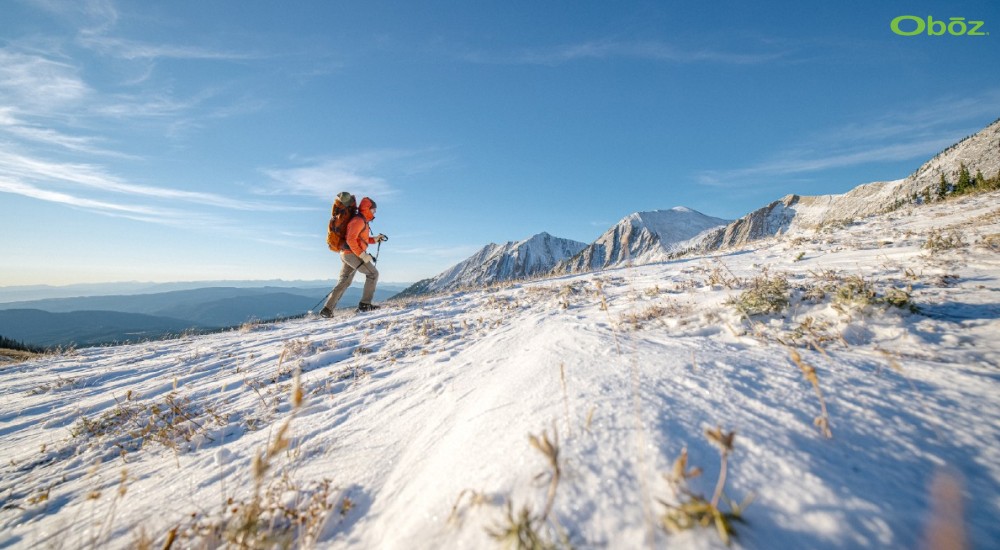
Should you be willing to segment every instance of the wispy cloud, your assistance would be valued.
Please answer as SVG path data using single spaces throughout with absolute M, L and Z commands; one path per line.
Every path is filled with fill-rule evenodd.
M 745 186 L 749 183 L 761 183 L 792 176 L 801 176 L 825 170 L 876 163 L 928 158 L 964 137 L 981 129 L 982 121 L 993 121 L 1000 113 L 1000 88 L 969 96 L 944 98 L 921 106 L 886 114 L 876 119 L 850 123 L 812 135 L 793 147 L 774 153 L 770 158 L 749 166 L 724 170 L 706 170 L 696 175 L 696 180 L 703 185 L 721 187 Z
M 233 61 L 238 60 L 261 59 L 263 55 L 254 53 L 220 50 L 196 46 L 173 44 L 158 44 L 120 38 L 92 32 L 82 32 L 78 40 L 81 45 L 108 57 L 131 60 L 181 59 L 194 60 L 216 60 Z
M 636 41 L 596 40 L 543 48 L 527 49 L 508 52 L 492 52 L 476 51 L 468 52 L 461 56 L 466 61 L 489 64 L 542 65 L 553 66 L 583 60 L 606 60 L 620 58 L 642 59 L 679 64 L 706 63 L 745 65 L 753 65 L 771 62 L 785 57 L 787 53 L 782 51 L 758 52 L 735 51 L 708 48 L 694 49 L 683 48 L 663 41 Z
M 382 177 L 370 173 L 367 163 L 358 164 L 356 159 L 335 159 L 320 162 L 314 165 L 287 169 L 269 169 L 264 171 L 274 182 L 277 187 L 272 191 L 312 196 L 328 199 L 344 189 L 352 189 L 357 196 L 382 196 L 393 192 L 391 185 Z
M 67 22 L 94 30 L 111 27 L 118 21 L 119 16 L 114 4 L 111 0 L 31 0 L 31 4 Z
M 276 193 L 288 193 L 328 199 L 344 189 L 350 189 L 358 196 L 383 197 L 397 192 L 397 184 L 389 181 L 394 178 L 402 178 L 438 167 L 446 161 L 428 151 L 377 150 L 346 156 L 308 161 L 302 165 L 290 168 L 272 168 L 262 170 L 274 182 L 270 189 L 260 191 L 265 194 Z
M 36 112 L 51 112 L 79 102 L 88 96 L 91 91 L 79 75 L 79 70 L 71 64 L 37 55 L 23 53 L 0 47 L 0 104 L 11 105 L 18 105 L 21 109 Z
M 21 120 L 12 107 L 0 107 L 0 132 L 21 141 L 56 147 L 69 151 L 90 155 L 109 157 L 134 159 L 137 157 L 115 151 L 102 146 L 103 141 L 99 137 L 72 135 L 53 129 L 27 123 Z
M 0 46 L 0 132 L 18 142 L 31 142 L 37 145 L 48 145 L 79 153 L 134 158 L 134 156 L 110 150 L 105 141 L 96 136 L 79 135 L 78 129 L 89 127 L 106 127 L 127 122 L 131 130 L 137 120 L 151 121 L 162 125 L 162 134 L 173 137 L 183 134 L 177 129 L 197 127 L 201 121 L 242 115 L 259 110 L 265 105 L 264 101 L 247 96 L 222 101 L 225 91 L 215 84 L 185 98 L 178 98 L 160 90 L 108 93 L 100 93 L 81 79 L 82 70 L 67 61 L 52 59 L 40 54 L 22 52 Z M 72 126 L 73 132 L 62 129 Z
M 858 150 L 837 152 L 797 151 L 781 153 L 780 157 L 748 167 L 729 170 L 711 170 L 702 172 L 698 177 L 699 184 L 719 187 L 742 186 L 749 182 L 758 182 L 769 179 L 818 172 L 823 170 L 881 162 L 899 161 L 929 156 L 954 143 L 954 137 L 945 137 Z
M 91 164 L 55 162 L 0 149 L 0 174 L 8 183 L 5 190 L 10 193 L 28 190 L 27 196 L 43 200 L 61 196 L 57 193 L 50 195 L 44 194 L 45 188 L 58 184 L 67 185 L 74 189 L 88 189 L 99 192 L 155 200 L 180 202 L 196 205 L 234 210 L 265 211 L 289 211 L 302 209 L 267 201 L 248 201 L 224 196 L 219 194 L 134 184 L 122 180 L 106 172 L 103 168 Z M 114 210 L 110 208 L 100 208 L 97 210 Z M 86 207 L 81 201 L 76 204 Z M 51 202 L 65 202 L 60 199 Z
M 143 161 L 125 140 L 151 130 L 155 135 L 172 137 L 217 118 L 238 116 L 261 109 L 266 104 L 242 88 L 214 79 L 209 84 L 181 98 L 168 87 L 151 85 L 157 61 L 167 59 L 237 62 L 260 57 L 249 53 L 191 45 L 146 42 L 117 37 L 120 16 L 114 3 L 106 0 L 31 0 L 31 4 L 78 30 L 68 35 L 13 37 L 0 44 L 0 195 L 16 195 L 104 215 L 176 227 L 204 228 L 253 238 L 253 233 L 243 229 L 240 212 L 288 212 L 308 209 L 275 198 L 202 191 L 225 188 L 227 182 L 179 182 L 151 185 L 120 176 L 113 167 L 116 160 Z M 128 75 L 127 83 L 86 78 L 91 75 Z
M 127 159 L 136 159 L 137 157 L 112 150 L 100 147 L 98 138 L 83 136 L 73 136 L 49 129 L 20 125 L 4 127 L 9 134 L 27 140 L 44 144 L 55 145 L 71 151 L 92 155 L 112 157 Z
M 56 203 L 105 215 L 170 226 L 182 227 L 218 225 L 221 220 L 201 214 L 183 210 L 151 207 L 152 206 L 113 202 L 74 195 L 65 192 L 43 189 L 30 184 L 0 176 L 0 193 L 11 193 L 43 201 Z
M 180 99 L 162 93 L 120 94 L 111 96 L 103 103 L 90 105 L 89 111 L 92 115 L 107 119 L 129 119 L 140 118 L 147 119 L 179 117 L 190 113 L 201 106 L 203 102 L 214 95 L 213 91 L 205 90 L 192 97 Z

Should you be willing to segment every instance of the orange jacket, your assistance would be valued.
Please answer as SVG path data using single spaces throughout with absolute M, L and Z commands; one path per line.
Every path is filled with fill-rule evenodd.
M 359 214 L 350 220 L 347 226 L 346 235 L 346 243 L 352 253 L 358 256 L 365 252 L 369 244 L 373 244 L 377 241 L 370 236 L 369 222 L 374 219 L 374 215 L 370 208 L 372 201 L 366 197 L 361 202 L 359 209 Z

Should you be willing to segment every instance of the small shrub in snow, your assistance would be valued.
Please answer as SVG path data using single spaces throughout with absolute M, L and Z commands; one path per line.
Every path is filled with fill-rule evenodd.
M 800 323 L 800 324 L 782 336 L 782 341 L 793 344 L 810 346 L 817 350 L 822 352 L 827 343 L 837 340 L 838 336 L 835 332 L 833 327 L 829 321 L 819 320 L 810 316 L 806 316 Z
M 660 303 L 650 305 L 640 310 L 623 313 L 621 316 L 622 323 L 630 325 L 637 330 L 642 328 L 647 323 L 665 317 L 672 318 L 682 325 L 688 321 L 685 318 L 693 313 L 693 306 L 675 301 L 669 300 Z
M 448 519 L 448 523 L 457 523 L 461 521 L 462 502 L 467 501 L 467 506 L 480 506 L 494 503 L 494 498 L 482 492 L 467 488 L 460 492 L 452 509 Z
M 549 478 L 545 508 L 540 514 L 534 514 L 528 505 L 524 505 L 515 516 L 512 502 L 508 500 L 505 512 L 505 516 L 499 525 L 487 530 L 488 534 L 507 548 L 526 549 L 545 549 L 568 548 L 572 547 L 563 533 L 553 536 L 553 530 L 547 528 L 550 515 L 562 473 L 559 457 L 560 450 L 558 432 L 554 431 L 553 440 L 547 434 L 544 430 L 541 436 L 529 435 L 529 443 L 544 456 L 549 464 L 550 470 L 547 474 Z
M 789 304 L 789 283 L 785 277 L 778 275 L 772 276 L 765 271 L 762 275 L 754 278 L 747 289 L 738 296 L 727 300 L 725 304 L 734 306 L 739 312 L 748 317 L 779 312 Z
M 316 346 L 306 338 L 289 340 L 285 342 L 280 359 L 292 359 L 310 354 L 315 350 Z
M 263 327 L 263 323 L 258 319 L 253 318 L 241 324 L 238 331 L 242 334 L 246 334 L 257 330 Z
M 728 266 L 724 271 L 718 267 L 715 267 L 709 272 L 707 282 L 708 286 L 716 286 L 725 287 L 731 289 L 741 288 L 743 286 L 744 282 L 729 271 Z
M 968 244 L 957 230 L 951 230 L 947 232 L 940 230 L 933 230 L 930 234 L 923 247 L 928 250 L 933 252 L 937 252 L 967 247 Z
M 802 298 L 803 300 L 815 303 L 821 302 L 825 299 L 828 292 L 828 289 L 821 285 L 811 285 L 803 291 Z
M 981 247 L 994 252 L 1000 252 L 1000 233 L 996 233 L 983 236 L 978 242 L 977 244 Z
M 953 286 L 957 283 L 960 278 L 958 275 L 946 273 L 934 276 L 931 281 L 935 286 L 944 288 Z
M 876 293 L 873 286 L 870 282 L 859 276 L 855 275 L 846 278 L 836 290 L 833 300 L 835 306 L 847 307 L 860 309 L 872 305 L 876 303 Z
M 891 306 L 917 312 L 917 307 L 913 302 L 908 291 L 896 288 L 889 288 L 884 295 L 879 296 L 873 283 L 859 276 L 848 276 L 836 290 L 833 300 L 833 307 L 846 314 L 851 309 L 862 310 L 872 306 Z
M 824 397 L 820 388 L 819 381 L 815 368 L 804 361 L 799 353 L 793 349 L 789 349 L 790 358 L 795 365 L 799 367 L 803 374 L 812 386 L 819 399 L 821 408 L 821 414 L 814 419 L 814 423 L 825 437 L 832 438 L 832 432 L 830 428 L 830 422 Z
M 534 515 L 528 506 L 523 506 L 515 517 L 512 506 L 508 501 L 506 508 L 505 517 L 501 525 L 488 530 L 488 534 L 505 548 L 521 550 L 553 550 L 559 548 L 558 543 L 553 542 L 543 533 L 544 521 L 539 517 Z
M 182 547 L 202 547 L 209 548 L 229 545 L 234 548 L 280 548 L 307 547 L 314 543 L 332 516 L 339 516 L 342 520 L 353 507 L 351 499 L 335 487 L 329 479 L 300 485 L 284 476 L 250 499 L 237 501 L 230 497 L 222 517 L 195 514 L 188 524 L 174 530 L 167 536 L 180 542 Z
M 688 481 L 701 475 L 701 469 L 697 467 L 688 468 L 688 457 L 686 448 L 674 463 L 672 471 L 666 478 L 678 501 L 677 505 L 660 500 L 667 510 L 661 518 L 664 529 L 672 533 L 677 533 L 697 527 L 715 527 L 721 539 L 728 545 L 736 534 L 733 522 L 742 522 L 742 512 L 752 499 L 752 495 L 738 506 L 725 497 L 724 491 L 727 475 L 728 459 L 734 448 L 735 433 L 731 431 L 727 433 L 720 428 L 706 430 L 706 437 L 719 448 L 721 465 L 713 496 L 710 500 L 688 488 Z M 729 512 L 723 512 L 719 507 L 720 500 L 725 500 L 729 508 Z
M 109 440 L 124 453 L 139 451 L 150 441 L 177 450 L 179 442 L 191 442 L 200 436 L 212 441 L 207 434 L 211 426 L 222 426 L 228 423 L 228 418 L 218 414 L 209 408 L 200 408 L 191 403 L 190 399 L 177 397 L 172 391 L 159 402 L 142 402 L 133 399 L 133 394 L 129 390 L 124 401 L 119 401 L 116 406 L 93 420 L 83 415 L 70 431 L 74 438 Z
M 59 375 L 55 381 L 47 382 L 43 383 L 29 391 L 27 395 L 37 395 L 47 393 L 60 388 L 76 386 L 77 382 L 76 378 L 64 378 Z
M 579 281 L 572 284 L 566 284 L 561 287 L 558 292 L 559 302 L 562 309 L 569 309 L 569 308 L 576 297 L 585 294 L 585 287 L 586 283 L 583 281 Z
M 627 312 L 621 315 L 622 322 L 630 324 L 636 329 L 640 329 L 643 325 L 643 323 L 648 322 L 666 315 L 668 310 L 663 306 L 658 304 L 654 304 L 640 311 Z
M 907 309 L 913 312 L 919 311 L 917 307 L 912 301 L 911 296 L 908 291 L 896 288 L 891 288 L 886 291 L 884 297 L 880 300 L 884 304 L 902 309 Z
M 607 296 L 604 289 L 604 282 L 600 279 L 594 279 L 595 293 L 600 302 L 600 310 L 604 311 L 608 311 Z

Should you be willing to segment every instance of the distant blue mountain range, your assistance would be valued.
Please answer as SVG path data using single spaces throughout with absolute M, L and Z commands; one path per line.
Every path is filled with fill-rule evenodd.
M 330 285 L 305 287 L 268 286 L 243 288 L 233 287 L 212 287 L 139 294 L 71 297 L 0 303 L 0 335 L 27 344 L 41 346 L 82 346 L 133 342 L 170 336 L 189 330 L 205 331 L 238 326 L 248 321 L 292 317 L 305 314 L 330 291 Z M 351 287 L 340 301 L 339 307 L 355 307 L 360 299 L 361 288 Z M 376 291 L 376 301 L 383 301 L 398 292 L 400 285 Z

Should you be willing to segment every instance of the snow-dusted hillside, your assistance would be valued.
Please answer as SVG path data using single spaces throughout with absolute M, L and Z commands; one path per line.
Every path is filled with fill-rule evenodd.
M 580 242 L 556 237 L 544 232 L 523 240 L 508 242 L 502 245 L 492 243 L 484 247 L 472 256 L 431 279 L 419 282 L 402 292 L 402 297 L 473 286 L 483 286 L 494 283 L 525 278 L 550 271 L 559 262 L 580 252 L 586 245 Z
M 738 548 L 917 548 L 930 537 L 964 537 L 973 548 L 994 547 L 1000 532 L 1000 194 L 992 193 L 914 208 L 705 256 L 435 296 L 387 306 L 378 312 L 246 327 L 234 332 L 118 347 L 92 348 L 3 367 L 0 373 L 0 548 L 60 548 L 207 547 L 289 543 L 318 548 L 500 548 L 490 533 L 504 532 L 526 507 L 530 526 L 545 540 L 590 548 L 725 548 L 714 527 L 669 534 L 662 519 L 697 494 L 712 500 L 723 463 L 705 430 L 735 431 L 723 489 L 734 502 L 756 495 L 735 527 Z M 668 480 L 685 448 L 688 466 L 704 473 L 685 482 L 690 493 L 674 490 Z M 775 312 L 743 317 L 771 305 Z
M 952 186 L 958 181 L 962 165 L 973 175 L 978 171 L 988 178 L 1000 174 L 1000 119 L 974 135 L 952 146 L 924 164 L 907 178 L 893 181 L 868 183 L 857 187 L 843 194 L 814 196 L 788 195 L 709 234 L 696 248 L 702 251 L 738 246 L 782 232 L 809 230 L 822 225 L 850 220 L 896 209 L 902 204 L 911 202 L 914 195 L 921 195 L 925 189 L 936 189 L 943 175 Z
M 586 271 L 621 265 L 630 262 L 640 264 L 666 260 L 671 252 L 686 248 L 689 243 L 705 231 L 726 224 L 728 220 L 711 217 L 685 207 L 676 207 L 672 209 L 633 213 L 625 217 L 577 255 L 559 264 L 555 271 L 559 273 Z

